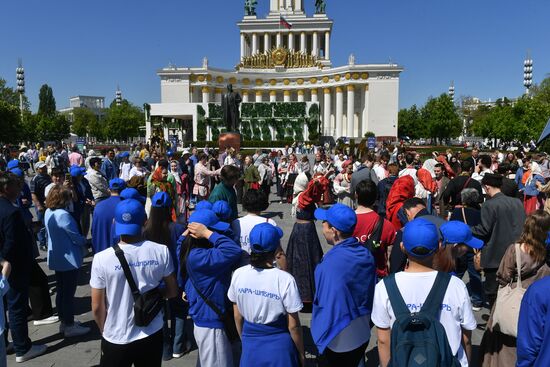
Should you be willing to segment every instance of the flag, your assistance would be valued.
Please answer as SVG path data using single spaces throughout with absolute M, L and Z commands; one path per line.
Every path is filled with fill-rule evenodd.
M 288 29 L 291 29 L 292 27 L 292 26 L 285 18 L 281 16 L 280 19 L 280 25 Z
M 537 142 L 537 146 L 538 145 L 540 144 L 550 136 L 550 119 L 549 119 L 546 125 Z

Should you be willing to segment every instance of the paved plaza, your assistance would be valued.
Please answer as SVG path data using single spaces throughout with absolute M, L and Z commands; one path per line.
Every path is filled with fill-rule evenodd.
M 79 284 L 75 297 L 76 319 L 81 321 L 83 325 L 91 327 L 93 332 L 83 337 L 64 339 L 58 331 L 59 324 L 36 327 L 29 323 L 29 335 L 33 342 L 47 344 L 48 348 L 46 354 L 23 364 L 16 364 L 14 355 L 8 355 L 8 366 L 65 367 L 74 367 L 95 366 L 99 364 L 100 356 L 100 335 L 91 314 L 91 303 L 89 282 L 92 258 L 88 255 L 85 259 L 80 275 Z M 278 223 L 283 230 L 285 235 L 281 241 L 285 248 L 291 232 L 294 221 L 290 214 L 290 205 L 273 202 L 270 206 L 266 214 Z M 308 358 L 308 366 L 316 366 L 316 350 L 312 343 L 309 330 L 311 314 L 302 312 L 301 317 L 306 345 L 306 354 Z M 195 350 L 179 359 L 163 362 L 163 366 L 196 367 L 197 351 Z M 378 359 L 376 347 L 375 330 L 373 330 L 371 341 L 367 351 L 367 367 L 378 367 Z M 55 282 L 53 274 L 47 267 L 45 256 L 45 252 L 41 252 L 39 263 L 49 276 L 50 287 L 55 289 Z M 478 327 L 473 334 L 474 354 L 479 344 L 483 331 Z M 321 224 L 317 223 L 318 234 L 325 252 L 330 249 L 322 237 Z M 485 324 L 481 316 L 489 313 L 485 308 L 482 312 L 475 313 L 479 324 Z M 52 302 L 55 306 L 55 293 L 52 297 Z

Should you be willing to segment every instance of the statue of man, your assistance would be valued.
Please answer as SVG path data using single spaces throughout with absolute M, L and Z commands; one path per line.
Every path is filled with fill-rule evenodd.
M 239 125 L 239 105 L 242 101 L 241 97 L 238 93 L 234 92 L 232 84 L 227 84 L 227 93 L 223 95 L 222 102 L 222 106 L 224 122 L 226 126 L 227 132 L 236 132 Z
M 316 10 L 315 13 L 318 14 L 325 14 L 326 6 L 326 0 L 316 0 L 315 3 Z

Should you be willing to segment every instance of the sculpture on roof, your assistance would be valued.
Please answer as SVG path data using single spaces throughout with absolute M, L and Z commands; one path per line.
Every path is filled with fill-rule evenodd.
M 316 0 L 315 3 L 316 10 L 315 13 L 318 14 L 325 14 L 326 12 L 326 0 Z
M 254 16 L 258 15 L 256 13 L 257 0 L 245 0 L 245 7 L 244 5 L 245 12 L 245 16 Z

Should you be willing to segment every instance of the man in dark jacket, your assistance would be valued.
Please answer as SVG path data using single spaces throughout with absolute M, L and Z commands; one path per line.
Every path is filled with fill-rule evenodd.
M 480 200 L 483 201 L 483 194 L 481 184 L 477 181 L 471 178 L 473 172 L 474 166 L 472 166 L 472 160 L 468 159 L 461 163 L 461 174 L 449 181 L 440 198 L 442 204 L 449 207 L 451 210 L 457 205 L 461 205 L 461 193 L 464 188 L 472 188 L 478 191 Z
M 377 185 L 379 181 L 375 172 L 372 168 L 374 163 L 374 158 L 371 154 L 367 154 L 362 159 L 363 163 L 356 172 L 355 171 L 352 175 L 350 192 L 354 193 L 357 185 L 360 182 L 368 179 L 372 181 Z
M 11 287 L 6 296 L 11 333 L 17 362 L 23 362 L 43 354 L 47 347 L 43 345 L 32 345 L 28 335 L 27 315 L 28 307 L 31 269 L 34 261 L 33 252 L 33 240 L 31 234 L 26 226 L 20 210 L 15 204 L 23 186 L 20 179 L 12 173 L 0 173 L 0 257 L 10 262 L 12 266 L 12 271 L 8 281 Z
M 496 299 L 498 288 L 498 283 L 496 277 L 497 271 L 503 256 L 507 248 L 513 243 L 518 240 L 522 232 L 526 217 L 522 203 L 519 199 L 506 196 L 501 191 L 503 179 L 502 175 L 492 174 L 486 174 L 483 179 L 482 183 L 489 199 L 482 205 L 481 212 L 481 223 L 472 227 L 472 232 L 475 237 L 482 239 L 486 243 L 482 250 L 481 259 L 481 265 L 484 270 L 485 276 L 484 289 L 487 300 L 491 308 Z

